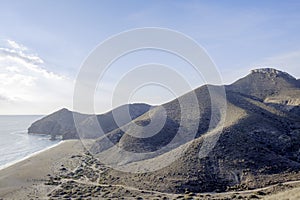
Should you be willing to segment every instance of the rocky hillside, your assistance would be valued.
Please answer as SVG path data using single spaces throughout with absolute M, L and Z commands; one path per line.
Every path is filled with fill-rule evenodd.
M 103 114 L 97 115 L 88 115 L 70 111 L 64 108 L 41 119 L 33 123 L 28 129 L 28 133 L 33 134 L 46 134 L 51 135 L 53 139 L 57 136 L 62 136 L 63 139 L 72 139 L 79 138 L 77 129 L 88 131 L 81 137 L 86 138 L 96 138 L 103 134 L 107 133 L 119 127 L 114 120 L 112 112 L 114 112 L 120 116 L 125 115 L 127 110 L 127 106 L 128 106 L 131 118 L 134 119 L 148 111 L 152 106 L 145 104 L 131 104 L 118 107 L 112 111 Z M 126 125 L 129 121 L 126 117 L 121 123 L 121 125 Z M 99 122 L 103 130 L 101 133 L 97 127 Z M 74 118 L 76 118 L 77 127 L 75 127 Z
M 104 184 L 125 185 L 148 190 L 179 193 L 187 191 L 200 192 L 222 191 L 234 189 L 251 189 L 277 183 L 300 178 L 300 117 L 299 113 L 300 81 L 286 73 L 273 69 L 267 68 L 254 70 L 247 76 L 230 85 L 225 86 L 226 96 L 222 95 L 222 87 L 206 85 L 188 93 L 170 102 L 143 112 L 139 112 L 133 120 L 117 126 L 109 113 L 96 119 L 101 123 L 106 134 L 99 137 L 89 146 L 90 150 L 100 162 L 107 163 L 113 167 L 102 174 L 100 182 Z M 59 130 L 63 134 L 75 127 L 69 126 L 55 125 L 45 119 L 32 127 L 43 127 L 43 121 L 49 124 L 49 132 Z M 83 117 L 82 123 L 89 126 L 81 132 L 92 134 L 98 131 L 97 127 L 93 126 L 95 118 Z M 155 128 L 160 126 L 162 120 L 166 120 L 156 133 Z M 196 94 L 197 104 L 193 101 L 193 94 Z M 146 129 L 149 124 L 153 124 L 152 129 Z M 60 119 L 61 124 L 67 119 Z M 52 119 L 60 118 L 48 116 Z M 152 131 L 156 134 L 149 135 Z M 227 106 L 221 103 L 225 101 Z
M 267 104 L 277 108 L 277 109 L 289 111 L 290 113 L 300 114 L 299 110 L 300 100 L 299 101 L 300 91 L 299 89 L 300 85 L 300 80 L 295 78 L 287 73 L 275 69 L 269 68 L 260 69 L 252 70 L 251 74 L 237 81 L 231 85 L 227 86 L 228 90 L 234 91 L 244 95 L 249 95 L 251 99 L 258 98 L 255 100 L 263 101 Z
M 107 176 L 103 178 L 103 182 L 109 184 L 122 184 L 145 189 L 149 189 L 167 192 L 183 192 L 187 190 L 196 192 L 219 191 L 262 187 L 273 183 L 282 182 L 295 176 L 289 176 L 300 171 L 300 116 L 294 111 L 299 108 L 300 90 L 299 81 L 286 73 L 273 69 L 261 69 L 252 71 L 249 75 L 226 87 L 227 112 L 223 129 L 213 149 L 206 156 L 199 156 L 206 137 L 212 137 L 219 129 L 218 125 L 208 132 L 210 119 L 212 115 L 209 94 L 213 91 L 218 92 L 218 87 L 203 86 L 195 90 L 199 104 L 190 106 L 195 108 L 199 106 L 200 113 L 189 112 L 188 120 L 191 124 L 199 122 L 197 134 L 191 139 L 189 136 L 191 127 L 182 127 L 184 132 L 178 132 L 181 117 L 180 113 L 181 108 L 178 99 L 162 105 L 166 112 L 167 117 L 164 127 L 155 135 L 148 138 L 141 138 L 142 132 L 136 132 L 137 128 L 134 124 L 146 125 L 150 120 L 159 116 L 159 107 L 137 118 L 127 125 L 125 130 L 121 129 L 116 129 L 104 137 L 98 139 L 91 148 L 92 152 L 102 161 L 118 169 L 132 169 L 137 172 L 142 168 L 147 168 L 149 172 L 135 173 L 127 173 L 112 169 L 107 172 Z M 152 172 L 157 166 L 179 155 L 182 148 L 186 148 L 184 154 L 165 167 Z M 191 92 L 179 98 L 186 105 L 190 104 Z M 223 112 L 219 109 L 212 112 L 219 112 L 216 122 L 221 121 Z M 163 146 L 175 140 L 171 148 L 163 149 Z M 287 99 L 270 103 L 268 99 Z M 136 156 L 132 156 L 131 152 L 140 154 Z M 220 94 L 219 98 L 223 98 Z
M 295 89 L 298 90 L 300 86 L 300 82 L 297 79 L 285 72 L 282 72 L 278 70 L 269 68 L 260 69 L 252 70 L 251 74 L 237 81 L 231 85 L 227 87 L 228 89 L 245 95 L 249 95 L 258 99 L 263 100 L 269 97 L 274 97 L 278 96 L 289 95 L 293 96 L 295 92 Z

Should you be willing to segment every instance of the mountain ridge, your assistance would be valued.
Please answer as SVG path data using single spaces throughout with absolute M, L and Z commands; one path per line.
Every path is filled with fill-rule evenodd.
M 63 108 L 51 114 L 50 114 L 35 122 L 28 128 L 28 133 L 33 134 L 46 134 L 51 135 L 52 139 L 55 139 L 56 136 L 62 136 L 62 139 L 77 139 L 79 138 L 77 129 L 81 127 L 86 127 L 83 129 L 87 131 L 89 126 L 90 132 L 87 133 L 87 137 L 94 138 L 92 137 L 97 137 L 100 133 L 93 134 L 93 127 L 95 124 L 102 123 L 109 121 L 110 123 L 103 126 L 105 133 L 111 131 L 114 127 L 118 127 L 113 118 L 112 110 L 105 113 L 97 115 L 84 114 L 77 112 L 71 111 L 65 108 Z M 128 108 L 132 119 L 134 119 L 150 109 L 152 106 L 147 104 L 139 103 L 133 104 L 128 104 L 120 106 L 113 110 L 118 113 L 123 112 L 125 113 L 127 108 Z M 87 127 L 84 126 L 87 122 Z M 76 121 L 73 121 L 75 117 Z
M 206 157 L 200 159 L 198 154 L 201 148 L 208 125 L 202 120 L 198 128 L 204 127 L 203 132 L 199 131 L 194 140 L 187 141 L 190 145 L 184 155 L 166 167 L 153 172 L 143 173 L 141 175 L 119 172 L 113 169 L 109 171 L 106 177 L 106 183 L 116 182 L 108 177 L 120 177 L 118 183 L 136 187 L 168 192 L 182 193 L 187 190 L 195 192 L 224 191 L 233 188 L 247 188 L 252 189 L 285 180 L 285 176 L 300 170 L 300 156 L 298 151 L 300 147 L 300 118 L 289 110 L 266 103 L 264 99 L 278 95 L 285 96 L 287 87 L 290 91 L 295 91 L 296 97 L 300 98 L 298 85 L 295 85 L 290 76 L 283 75 L 271 77 L 260 71 L 252 73 L 231 85 L 226 87 L 226 97 L 228 105 L 225 126 L 215 147 Z M 148 166 L 150 171 L 156 165 L 169 159 L 180 147 L 176 146 L 165 152 L 161 152 L 156 155 L 141 157 L 132 157 L 121 151 L 110 149 L 101 149 L 111 156 L 107 158 L 99 157 L 114 166 L 122 165 L 126 168 L 141 166 Z M 210 119 L 208 93 L 207 85 L 194 90 L 200 101 L 199 106 L 202 110 L 200 118 L 205 119 Z M 126 140 L 126 145 L 132 148 L 126 150 L 138 149 L 147 145 L 140 145 L 141 139 Z M 120 137 L 114 144 L 122 144 L 126 135 L 133 135 L 128 128 L 129 132 L 120 134 L 116 133 Z M 246 91 L 241 91 L 244 79 L 254 81 Z M 97 151 L 97 147 L 102 146 L 101 140 L 96 142 L 91 149 L 97 155 L 103 153 Z M 259 93 L 255 90 L 258 85 L 267 85 L 269 90 Z M 166 110 L 171 108 L 176 110 L 177 104 L 171 102 L 164 105 Z M 274 81 L 279 81 L 279 85 L 273 84 Z M 142 186 L 136 183 L 143 183 Z M 132 168 L 138 170 L 140 168 Z
M 300 177 L 300 124 L 299 106 L 300 92 L 299 80 L 279 70 L 267 68 L 252 71 L 249 75 L 238 80 L 230 85 L 225 86 L 226 96 L 218 95 L 220 86 L 204 85 L 178 98 L 160 106 L 152 108 L 121 127 L 116 128 L 105 135 L 95 140 L 89 148 L 95 157 L 100 156 L 100 162 L 108 163 L 113 167 L 120 169 L 132 169 L 138 172 L 141 168 L 148 169 L 139 173 L 131 173 L 111 168 L 103 175 L 101 184 L 118 184 L 159 191 L 181 193 L 185 191 L 201 192 L 222 191 L 234 189 L 252 189 Z M 159 132 L 149 140 L 136 136 L 143 135 L 135 125 L 146 126 L 151 120 L 159 117 L 159 111 L 162 107 L 166 112 L 167 121 Z M 214 146 L 204 157 L 198 157 L 205 142 L 205 138 L 210 136 L 219 130 L 219 123 L 225 116 L 224 127 L 219 132 L 219 137 Z M 218 101 L 227 100 L 226 117 L 220 108 L 211 111 L 210 93 L 215 93 L 214 97 Z M 183 118 L 191 122 L 183 128 L 183 132 L 177 132 L 182 117 L 179 100 L 190 109 L 188 114 Z M 168 165 L 153 171 L 158 166 L 174 157 L 177 158 Z M 193 92 L 197 95 L 198 105 L 189 103 Z M 193 135 L 191 124 L 199 122 L 197 134 Z M 209 123 L 214 114 L 215 126 L 211 128 Z M 163 146 L 167 145 L 176 138 L 173 145 L 163 150 Z M 142 153 L 134 158 L 130 153 Z M 195 107 L 199 107 L 199 113 L 192 111 Z M 182 156 L 177 157 L 184 148 Z M 143 153 L 148 153 L 145 157 Z

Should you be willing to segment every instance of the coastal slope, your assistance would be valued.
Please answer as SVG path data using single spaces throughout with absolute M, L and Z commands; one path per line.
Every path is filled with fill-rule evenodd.
M 97 184 L 110 185 L 120 185 L 145 190 L 173 193 L 196 192 L 219 192 L 254 189 L 288 181 L 299 180 L 300 160 L 300 118 L 299 114 L 300 90 L 299 80 L 284 72 L 275 69 L 266 68 L 254 70 L 245 77 L 228 86 L 218 86 L 204 85 L 174 100 L 160 106 L 154 107 L 120 126 L 114 126 L 110 119 L 100 122 L 107 131 L 103 136 L 93 138 L 86 147 L 100 163 L 110 166 L 101 174 Z M 153 122 L 155 127 L 164 115 L 165 123 L 157 133 L 149 137 L 144 137 L 150 132 L 140 130 Z M 202 156 L 201 150 L 208 145 L 213 147 Z M 192 101 L 194 93 L 196 94 L 197 104 Z M 222 95 L 222 89 L 225 89 L 226 96 Z M 163 164 L 170 160 L 173 161 L 164 166 Z M 196 123 L 197 133 L 193 132 Z M 227 102 L 225 107 L 220 103 Z M 206 138 L 217 138 L 211 141 Z M 93 129 L 86 131 L 93 133 Z M 182 111 L 187 111 L 183 116 Z M 212 109 L 212 105 L 218 105 Z M 182 124 L 182 118 L 186 123 Z

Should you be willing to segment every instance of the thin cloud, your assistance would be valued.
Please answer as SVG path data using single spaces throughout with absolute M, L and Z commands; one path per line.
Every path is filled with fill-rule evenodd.
M 20 44 L 19 44 L 16 42 L 12 40 L 7 40 L 8 45 L 14 49 L 16 49 L 22 51 L 27 51 L 28 49 L 28 48 Z
M 29 62 L 33 64 L 43 64 L 44 62 L 39 56 L 32 54 L 28 53 L 28 49 L 22 45 L 20 45 L 15 42 L 11 40 L 7 40 L 8 46 L 7 48 L 3 47 L 0 48 L 0 55 L 4 55 L 9 56 L 16 58 L 20 58 Z
M 48 113 L 53 111 L 60 107 L 71 107 L 73 81 L 66 77 L 46 70 L 47 64 L 36 54 L 31 53 L 28 48 L 12 40 L 7 41 L 8 46 L 4 47 L 0 47 L 0 101 L 1 99 L 0 110 L 1 114 L 14 114 L 25 113 L 29 114 Z

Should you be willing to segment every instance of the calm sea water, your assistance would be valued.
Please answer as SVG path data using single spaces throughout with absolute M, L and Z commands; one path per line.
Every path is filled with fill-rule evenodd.
M 58 143 L 60 141 L 50 141 L 50 136 L 36 135 L 27 135 L 27 129 L 31 124 L 33 122 L 43 117 L 41 116 L 0 116 L 0 169 L 26 157 L 32 154 L 42 150 L 50 147 Z

